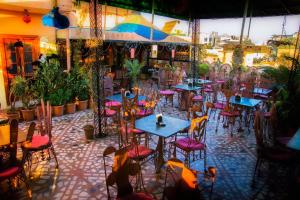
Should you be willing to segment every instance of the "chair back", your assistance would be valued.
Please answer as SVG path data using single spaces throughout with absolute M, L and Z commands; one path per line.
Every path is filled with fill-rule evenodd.
M 260 112 L 259 110 L 255 112 L 254 125 L 254 129 L 257 146 L 257 149 L 262 149 L 264 147 L 263 136 L 263 128 L 262 115 L 261 110 Z
M 13 145 L 17 144 L 18 138 L 18 120 L 14 119 L 12 119 L 9 124 L 10 124 L 10 144 L 14 144 Z
M 29 126 L 26 138 L 26 141 L 32 141 L 32 137 L 33 137 L 36 125 L 36 123 L 35 122 L 31 122 Z
M 52 125 L 52 110 L 49 101 L 47 101 L 46 105 L 46 107 L 43 99 L 41 99 L 41 109 L 36 108 L 38 109 L 36 110 L 37 114 L 37 120 L 39 124 L 39 131 L 41 134 L 42 135 L 48 135 L 51 140 L 52 134 L 51 135 Z
M 205 143 L 206 137 L 206 126 L 208 118 L 208 116 L 204 116 L 202 117 L 196 118 L 192 120 L 189 132 L 192 134 L 193 139 L 197 140 L 197 141 Z

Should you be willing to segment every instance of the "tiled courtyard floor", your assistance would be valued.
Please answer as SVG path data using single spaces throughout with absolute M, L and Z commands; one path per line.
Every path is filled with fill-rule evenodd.
M 33 179 L 29 180 L 32 188 L 33 198 L 38 200 L 51 199 L 107 199 L 102 156 L 103 150 L 110 145 L 117 147 L 117 136 L 113 127 L 110 127 L 109 136 L 88 142 L 85 141 L 85 136 L 82 127 L 86 124 L 92 124 L 93 120 L 92 111 L 88 110 L 70 115 L 66 115 L 57 118 L 53 118 L 53 140 L 59 163 L 59 171 L 55 170 L 54 161 L 41 163 L 37 165 L 33 173 Z M 268 177 L 268 171 L 276 166 L 263 165 L 260 175 L 256 180 L 255 187 L 251 187 L 253 173 L 256 160 L 255 149 L 256 144 L 253 130 L 237 133 L 235 128 L 232 136 L 220 125 L 217 132 L 215 131 L 216 121 L 212 116 L 208 123 L 207 129 L 208 159 L 208 166 L 215 166 L 217 169 L 217 177 L 212 199 L 225 199 L 238 200 L 261 199 L 292 199 L 288 196 L 288 186 L 286 183 L 285 173 L 278 172 L 276 177 Z M 143 167 L 145 184 L 148 191 L 155 193 L 159 199 L 163 188 L 163 179 L 158 180 L 154 173 L 154 164 L 150 163 Z M 164 115 L 168 115 L 185 119 L 186 113 L 178 111 L 176 103 L 173 108 L 170 104 L 162 106 Z M 17 191 L 12 195 L 8 195 L 7 193 L 1 194 L 0 199 L 25 199 L 24 194 L 24 190 Z M 209 196 L 209 184 L 200 175 L 199 180 L 200 184 L 204 189 L 203 193 L 206 200 Z M 203 165 L 202 161 L 197 161 L 191 165 L 198 170 L 202 170 Z M 20 126 L 25 129 L 28 127 L 29 123 L 25 123 Z M 154 142 L 158 139 L 153 137 Z

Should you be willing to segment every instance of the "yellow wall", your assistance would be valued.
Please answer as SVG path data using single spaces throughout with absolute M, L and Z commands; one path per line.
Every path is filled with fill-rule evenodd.
M 31 18 L 31 22 L 27 24 L 23 21 L 23 13 L 21 12 L 12 11 L 0 10 L 0 34 L 25 35 L 39 36 L 40 37 L 42 41 L 46 41 L 52 44 L 55 44 L 55 28 L 43 26 L 42 24 L 41 17 L 42 19 L 42 14 L 30 14 Z M 0 62 L 0 101 L 3 109 L 4 108 L 5 108 L 7 104 L 6 102 L 4 84 L 3 72 L 2 69 L 3 69 L 2 62 Z M 45 50 L 41 49 L 41 52 L 45 53 Z M 0 58 L 1 60 L 1 56 L 0 54 Z M 1 55 L 1 50 L 0 53 Z

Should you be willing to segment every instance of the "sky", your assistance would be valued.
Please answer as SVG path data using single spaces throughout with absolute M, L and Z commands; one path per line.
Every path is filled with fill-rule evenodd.
M 262 17 L 252 18 L 250 33 L 249 37 L 255 44 L 260 45 L 266 42 L 272 35 L 277 34 L 281 34 L 282 30 L 282 26 L 284 19 L 282 15 L 277 17 Z M 234 35 L 239 36 L 241 32 L 242 22 L 242 18 L 231 18 L 229 19 L 214 19 L 200 20 L 200 32 L 206 33 L 210 33 L 214 31 L 219 33 L 219 35 L 224 34 Z M 290 15 L 292 16 L 287 16 L 286 21 L 286 27 L 285 25 L 286 34 L 293 34 L 299 30 L 300 22 L 300 15 Z M 248 30 L 249 18 L 247 18 L 245 28 L 244 35 L 247 35 Z

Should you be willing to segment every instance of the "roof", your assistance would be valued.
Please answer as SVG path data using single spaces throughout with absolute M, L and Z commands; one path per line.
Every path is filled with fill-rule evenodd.
M 155 14 L 172 17 L 180 19 L 199 18 L 197 19 L 220 18 L 231 18 L 242 17 L 243 15 L 246 0 L 207 0 L 203 1 L 199 0 L 154 0 L 155 4 Z M 270 16 L 285 15 L 300 14 L 300 0 L 249 0 L 249 10 L 252 10 L 252 15 L 257 17 L 260 16 Z M 103 4 L 128 9 L 146 12 L 151 13 L 152 9 L 152 0 L 97 0 Z M 91 1 L 89 0 L 83 0 L 86 1 Z

